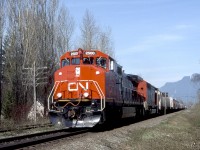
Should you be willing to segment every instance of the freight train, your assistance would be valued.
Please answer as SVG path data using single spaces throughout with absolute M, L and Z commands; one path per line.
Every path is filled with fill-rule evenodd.
M 60 57 L 60 67 L 54 74 L 54 85 L 48 98 L 48 107 L 50 120 L 52 124 L 67 127 L 93 127 L 98 124 L 102 124 L 108 121 L 131 117 L 139 117 L 152 114 L 164 113 L 164 110 L 182 109 L 183 106 L 177 101 L 168 97 L 152 85 L 137 75 L 127 74 L 123 71 L 121 66 L 110 56 L 98 50 L 86 50 L 78 49 L 78 50 L 67 52 Z

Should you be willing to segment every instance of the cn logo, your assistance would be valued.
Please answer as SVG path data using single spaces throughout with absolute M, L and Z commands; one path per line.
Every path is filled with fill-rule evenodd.
M 86 90 L 84 91 L 88 90 L 89 85 L 88 82 L 85 82 L 85 87 L 82 83 L 78 82 L 70 82 L 72 83 L 68 83 L 68 91 L 78 91 L 80 87 L 84 90 Z

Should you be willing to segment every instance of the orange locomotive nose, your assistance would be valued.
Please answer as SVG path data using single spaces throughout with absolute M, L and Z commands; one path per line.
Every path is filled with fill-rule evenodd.
M 73 66 L 62 68 L 60 70 L 55 73 L 55 84 L 57 84 L 57 86 L 54 95 L 54 100 L 59 100 L 78 99 L 86 98 L 91 99 L 101 99 L 102 94 L 105 95 L 105 90 L 104 86 L 105 82 L 105 73 L 101 71 L 101 74 L 99 70 L 98 72 L 100 73 L 97 75 L 96 74 L 97 68 L 96 68 L 93 66 L 87 67 L 89 66 L 81 66 L 80 69 L 81 70 L 79 75 L 77 78 L 76 73 L 76 68 L 78 67 Z M 69 73 L 65 73 L 68 68 L 74 68 L 74 71 Z M 59 75 L 60 72 L 63 72 L 62 75 Z

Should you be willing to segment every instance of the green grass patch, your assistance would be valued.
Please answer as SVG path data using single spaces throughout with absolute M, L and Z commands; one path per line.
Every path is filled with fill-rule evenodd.
M 127 141 L 132 149 L 146 150 L 147 149 L 158 150 L 162 149 L 173 150 L 192 150 L 196 149 L 199 150 L 200 148 L 200 106 L 197 106 L 192 109 L 182 111 L 173 116 L 169 118 L 165 121 L 156 126 L 153 127 L 140 129 L 136 131 L 130 133 L 131 140 Z

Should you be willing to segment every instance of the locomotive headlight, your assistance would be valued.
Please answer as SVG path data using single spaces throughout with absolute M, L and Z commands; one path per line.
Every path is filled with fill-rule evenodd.
M 88 92 L 84 92 L 83 95 L 85 98 L 89 96 L 89 93 Z
M 57 93 L 57 97 L 59 98 L 62 97 L 62 93 Z
M 96 71 L 96 75 L 100 74 L 100 72 L 98 71 Z

